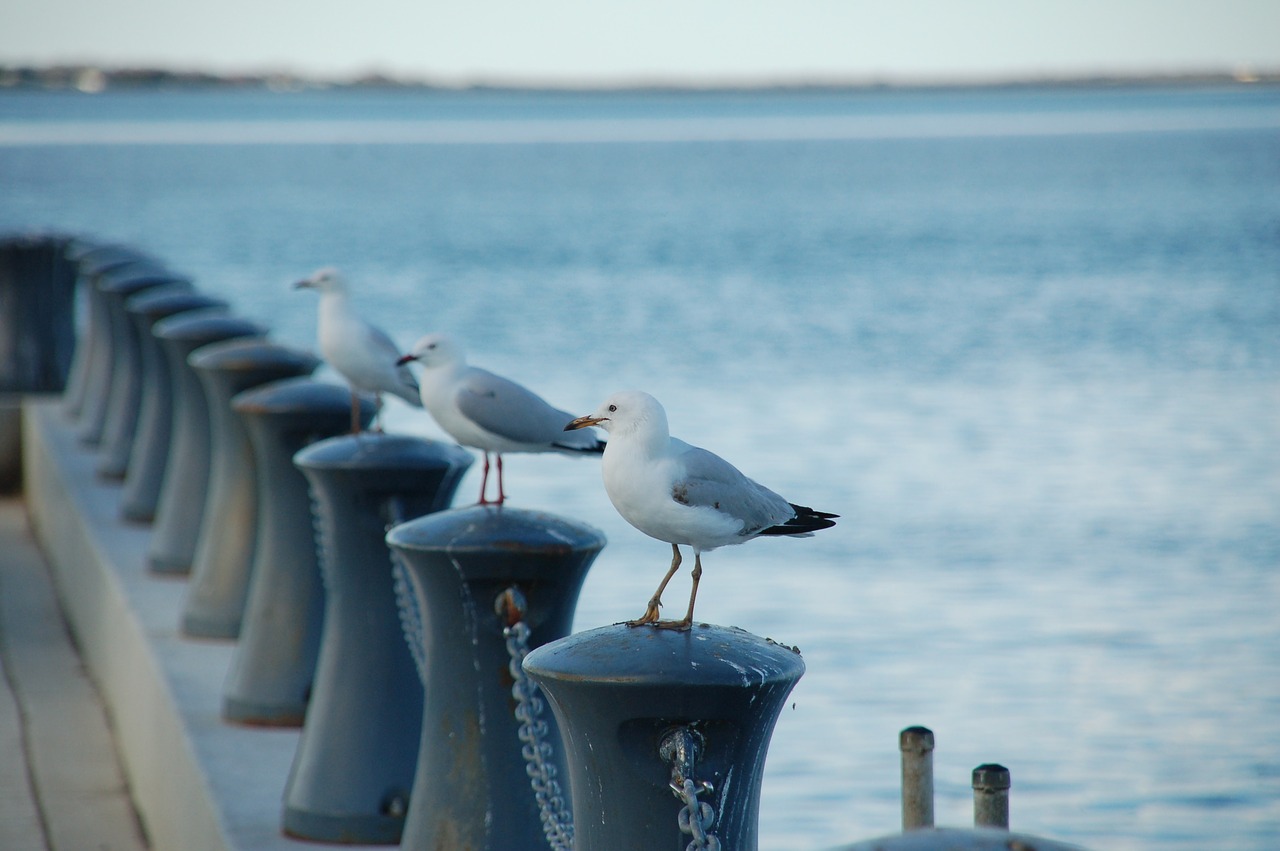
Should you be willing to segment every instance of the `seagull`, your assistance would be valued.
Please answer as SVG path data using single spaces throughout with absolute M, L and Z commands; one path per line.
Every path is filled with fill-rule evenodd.
M 816 531 L 834 526 L 837 515 L 794 504 L 751 479 L 721 457 L 671 436 L 665 409 L 652 395 L 639 391 L 623 391 L 610 396 L 595 413 L 576 418 L 564 426 L 569 431 L 597 425 L 610 435 L 601 464 L 607 496 L 622 517 L 641 532 L 672 545 L 672 564 L 640 618 L 626 622 L 629 627 L 651 624 L 658 628 L 682 630 L 690 628 L 701 574 L 700 554 L 723 546 L 741 544 L 759 536 L 809 537 Z M 661 595 L 682 562 L 679 545 L 689 546 L 696 555 L 687 613 L 681 620 L 660 620 Z
M 399 359 L 400 366 L 416 360 L 423 368 L 420 379 L 422 403 L 442 429 L 462 445 L 481 450 L 485 459 L 479 504 L 502 504 L 506 499 L 503 483 L 502 454 L 516 452 L 559 452 L 569 454 L 601 454 L 605 444 L 592 431 L 568 436 L 563 426 L 573 417 L 570 413 L 557 409 L 523 386 L 485 370 L 467 364 L 460 343 L 445 334 L 431 334 L 419 339 L 411 351 Z M 486 491 L 490 468 L 490 452 L 496 456 L 498 494 L 495 501 L 486 500 Z
M 418 385 L 410 370 L 397 364 L 400 350 L 386 333 L 362 319 L 350 304 L 346 282 L 337 269 L 327 267 L 318 270 L 309 277 L 294 283 L 294 289 L 315 289 L 321 294 L 318 315 L 318 342 L 321 355 L 350 384 L 352 407 L 352 433 L 360 432 L 359 402 L 357 392 L 361 390 L 375 394 L 375 419 L 382 408 L 382 393 L 391 393 L 415 407 L 421 407 Z

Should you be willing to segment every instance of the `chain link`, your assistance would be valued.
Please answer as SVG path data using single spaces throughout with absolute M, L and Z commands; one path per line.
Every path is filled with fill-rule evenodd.
M 553 851 L 572 851 L 574 844 L 572 815 L 556 777 L 553 746 L 546 740 L 549 729 L 542 717 L 545 707 L 539 688 L 523 671 L 522 663 L 529 650 L 530 629 L 523 619 L 526 603 L 522 593 L 513 585 L 500 594 L 495 601 L 495 611 L 505 622 L 503 633 L 509 658 L 509 671 L 513 679 L 512 694 L 516 701 L 515 716 L 519 722 L 518 735 L 522 745 L 521 753 L 526 763 L 526 769 L 538 808 L 546 840 Z
M 671 778 L 670 787 L 675 795 L 684 805 L 678 813 L 678 825 L 681 832 L 691 836 L 692 840 L 686 847 L 686 851 L 720 851 L 721 845 L 717 837 L 711 832 L 716 820 L 716 812 L 709 802 L 697 800 L 702 793 L 712 794 L 715 790 L 710 782 L 694 780 L 695 763 L 700 747 L 700 737 L 688 726 L 673 728 L 666 734 L 660 744 L 659 751 L 661 757 L 671 764 Z

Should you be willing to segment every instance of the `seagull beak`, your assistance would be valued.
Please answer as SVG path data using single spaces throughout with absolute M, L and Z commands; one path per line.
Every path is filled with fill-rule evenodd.
M 605 417 L 588 416 L 577 417 L 564 427 L 564 431 L 575 430 L 596 425 L 609 419 Z
M 413 354 L 405 354 L 396 361 L 397 366 L 403 365 L 409 362 L 418 360 L 418 356 Z
M 314 285 L 310 279 L 303 279 L 292 283 L 292 289 L 297 289 L 310 288 Z

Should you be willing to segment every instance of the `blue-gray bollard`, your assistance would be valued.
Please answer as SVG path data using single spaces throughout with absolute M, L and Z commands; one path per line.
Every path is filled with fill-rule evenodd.
M 48 236 L 16 236 L 0 239 L 0 393 L 63 391 L 76 344 L 74 320 L 75 267 L 67 258 L 67 239 Z
M 749 851 L 758 848 L 759 795 L 768 741 L 788 694 L 805 670 L 797 651 L 734 628 L 694 624 L 690 630 L 680 631 L 618 625 L 599 628 L 545 645 L 527 656 L 523 668 L 547 695 L 564 738 L 573 799 L 575 847 L 582 849 L 685 848 L 689 832 L 713 835 L 722 848 Z
M 98 353 L 94 356 L 101 358 L 89 364 L 86 388 L 78 421 L 78 436 L 82 443 L 96 447 L 100 442 L 107 411 L 112 395 L 114 376 L 121 365 L 119 359 L 123 342 L 119 337 L 120 329 L 114 315 L 115 309 L 122 301 L 113 294 L 123 291 L 126 296 L 168 281 L 178 280 L 177 276 L 149 262 L 141 261 L 109 269 L 91 278 L 90 285 L 99 318 L 99 330 L 106 332 L 96 334 Z
M 97 276 L 108 270 L 148 260 L 145 256 L 135 249 L 126 246 L 109 244 L 90 246 L 68 252 L 76 267 L 78 293 L 82 301 L 85 315 L 83 334 L 77 343 L 70 368 L 63 402 L 65 414 L 74 422 L 79 420 L 92 374 L 106 355 L 108 316 L 94 282 Z
M 282 380 L 238 394 L 231 404 L 248 431 L 256 466 L 259 510 L 250 583 L 241 631 L 223 691 L 222 717 L 237 723 L 271 726 L 301 726 L 314 678 L 324 612 L 324 594 L 317 557 L 314 526 L 307 480 L 292 460 L 298 450 L 324 439 L 350 432 L 350 393 L 345 387 L 304 378 Z M 376 411 L 372 397 L 364 396 L 361 403 L 361 427 L 367 427 Z
M 191 637 L 234 639 L 239 635 L 249 584 L 256 536 L 258 509 L 255 463 L 243 420 L 231 409 L 232 398 L 242 391 L 278 380 L 308 375 L 320 365 L 319 357 L 251 336 L 209 344 L 196 350 L 188 359 L 203 387 L 209 411 L 210 439 L 210 473 L 208 495 L 196 545 L 190 582 L 181 620 L 182 632 Z
M 168 294 L 152 290 L 133 297 L 126 303 L 126 311 L 137 332 L 142 366 L 141 395 L 136 426 L 129 453 L 121 499 L 121 514 L 126 521 L 149 523 L 153 520 L 168 460 L 173 418 L 172 386 L 167 359 L 152 331 L 154 324 L 163 319 L 192 311 L 223 312 L 227 309 L 227 302 L 196 292 Z
M 901 754 L 901 771 L 902 825 L 904 831 L 934 827 L 934 806 L 933 753 L 935 745 L 933 731 L 921 726 L 914 726 L 901 730 L 899 738 L 899 746 Z
M 310 482 L 318 521 L 320 560 L 326 591 L 326 609 L 313 693 L 285 794 L 283 828 L 287 834 L 313 840 L 391 844 L 399 841 L 415 772 L 424 695 L 415 664 L 401 629 L 386 534 L 390 526 L 446 507 L 472 456 L 461 448 L 407 436 L 374 433 L 333 438 L 301 450 L 294 460 Z
M 542 850 L 548 847 L 544 832 L 564 832 L 568 806 L 544 811 L 535 798 L 529 774 L 532 767 L 538 782 L 546 782 L 542 745 L 559 755 L 563 750 L 555 724 L 538 727 L 540 700 L 529 698 L 529 683 L 518 666 L 528 650 L 569 634 L 578 595 L 589 568 L 606 542 L 600 531 L 549 514 L 497 506 L 477 506 L 429 515 L 393 528 L 386 536 L 411 581 L 414 606 L 402 604 L 407 635 L 421 654 L 425 699 L 417 769 L 401 845 L 403 849 L 458 848 L 493 851 Z M 532 762 L 523 752 L 526 737 L 537 734 L 537 751 Z M 422 635 L 412 634 L 419 614 Z M 522 682 L 513 693 L 513 670 Z M 523 706 L 524 721 L 512 710 Z
M 152 333 L 159 340 L 169 370 L 173 403 L 173 422 L 169 456 L 159 496 L 147 563 L 154 573 L 185 575 L 191 570 L 206 501 L 210 467 L 209 411 L 200 382 L 187 360 L 191 353 L 202 346 L 228 339 L 265 336 L 265 330 L 249 320 L 216 312 L 212 314 L 181 314 L 161 320 L 153 326 Z
M 136 428 L 143 391 L 144 370 L 138 329 L 128 312 L 128 306 L 136 296 L 195 292 L 191 283 L 184 279 L 176 279 L 143 288 L 135 292 L 110 289 L 104 282 L 102 288 L 107 302 L 117 344 L 117 367 L 112 374 L 112 386 L 102 427 L 97 474 L 107 480 L 122 480 L 126 473 Z

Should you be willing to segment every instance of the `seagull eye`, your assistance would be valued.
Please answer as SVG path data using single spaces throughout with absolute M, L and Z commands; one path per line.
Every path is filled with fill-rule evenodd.
M 608 406 L 608 411 L 612 413 L 617 411 L 617 406 L 612 404 Z

